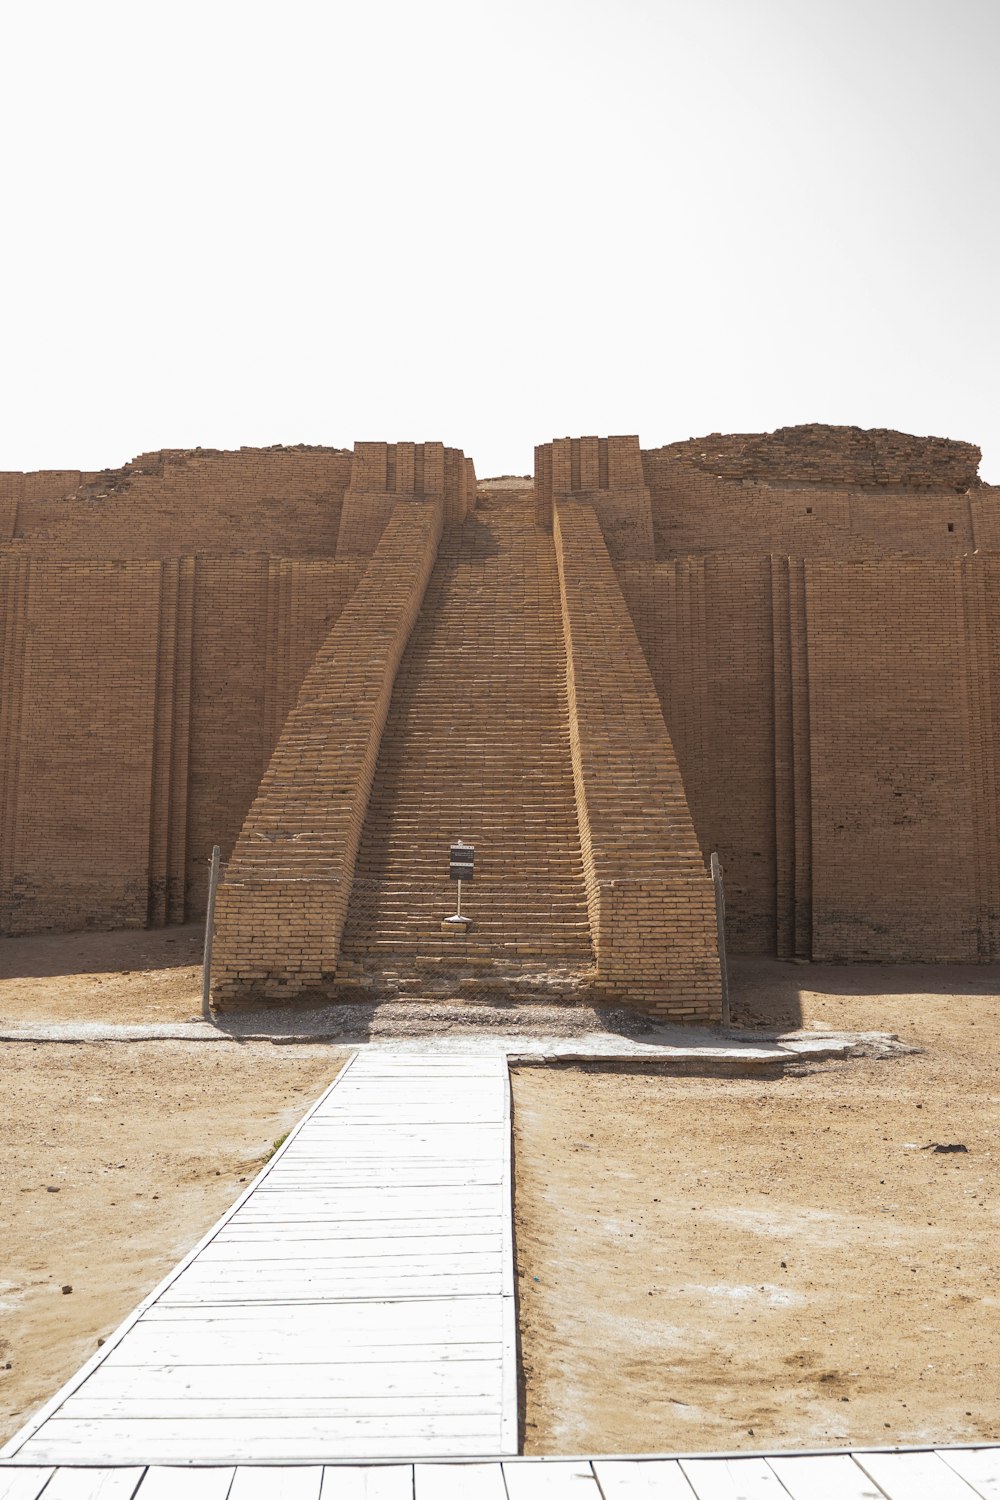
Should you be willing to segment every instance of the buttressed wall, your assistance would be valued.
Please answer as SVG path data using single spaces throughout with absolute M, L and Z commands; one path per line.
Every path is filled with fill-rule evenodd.
M 145 454 L 119 471 L 0 475 L 0 931 L 177 923 L 203 914 L 210 846 L 223 846 L 216 997 L 221 1003 L 363 989 L 423 993 L 428 975 L 488 974 L 514 988 L 545 971 L 551 986 L 623 999 L 657 1013 L 709 1019 L 719 1011 L 719 971 L 707 854 L 718 848 L 725 871 L 729 944 L 737 951 L 823 959 L 989 960 L 1000 944 L 997 759 L 1000 742 L 1000 494 L 977 479 L 979 450 L 966 443 L 815 425 L 763 435 L 713 436 L 642 452 L 637 437 L 561 439 L 537 448 L 535 482 L 478 484 L 469 458 L 436 442 Z M 457 940 L 439 927 L 452 905 L 445 848 L 462 835 L 478 845 L 469 935 Z

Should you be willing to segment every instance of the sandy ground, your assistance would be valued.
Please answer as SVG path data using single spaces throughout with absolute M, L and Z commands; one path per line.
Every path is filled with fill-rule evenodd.
M 995 970 L 815 966 L 743 961 L 735 966 L 734 1002 L 745 1023 L 895 1030 L 928 1050 L 895 1060 L 825 1064 L 774 1082 L 618 1075 L 573 1069 L 527 1069 L 515 1076 L 516 1211 L 527 1452 L 685 1451 L 1000 1439 L 1000 1141 L 999 972 Z M 967 1145 L 965 1154 L 920 1149 L 932 1143 Z
M 75 1370 L 234 1200 L 272 1147 L 337 1073 L 345 1054 L 327 1047 L 276 1048 L 269 1044 L 151 1042 L 125 1045 L 5 1045 L 0 1049 L 3 1140 L 0 1163 L 0 1437 L 6 1437 Z
M 528 1451 L 641 1451 L 1000 1438 L 997 1138 L 1000 969 L 967 967 L 826 967 L 739 960 L 734 966 L 734 1018 L 751 1033 L 807 1027 L 895 1031 L 927 1051 L 887 1063 L 855 1059 L 773 1082 L 604 1074 L 565 1068 L 525 1070 L 515 1078 L 518 1241 Z M 333 1076 L 344 1054 L 330 1047 L 212 1041 L 2 1046 L 5 1143 L 0 1158 L 0 1430 L 6 1436 L 69 1375 L 232 1201 L 271 1147 Z M 0 939 L 0 1022 L 176 1022 L 199 1014 L 201 928 Z M 967 1144 L 967 1153 L 942 1154 L 919 1149 L 931 1142 Z
M 0 939 L 0 1021 L 102 1021 L 116 1023 L 186 1021 L 200 1016 L 203 936 L 202 923 L 158 930 L 35 935 Z

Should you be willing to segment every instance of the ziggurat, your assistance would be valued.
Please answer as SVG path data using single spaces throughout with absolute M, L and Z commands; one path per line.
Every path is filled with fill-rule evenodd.
M 0 931 L 177 924 L 204 915 L 211 845 L 221 844 L 225 866 L 216 913 L 214 996 L 217 1005 L 371 995 L 585 995 L 680 1019 L 717 1019 L 721 981 L 708 853 L 718 849 L 726 876 L 727 936 L 732 951 L 802 959 L 988 961 L 1000 951 L 1000 851 L 997 791 L 1000 719 L 1000 492 L 980 482 L 972 444 L 816 425 L 764 435 L 715 436 L 643 451 L 636 437 L 561 439 L 536 448 L 534 480 L 477 481 L 471 460 L 439 443 L 155 452 L 112 472 L 0 474 Z M 461 836 L 477 846 L 465 937 L 441 930 L 454 905 L 446 851 Z

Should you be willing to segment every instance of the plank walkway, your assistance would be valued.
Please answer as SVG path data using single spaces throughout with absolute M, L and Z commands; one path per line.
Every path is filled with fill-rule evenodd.
M 0 1469 L 0 1500 L 996 1500 L 1000 1495 L 1000 1447 L 981 1448 L 725 1457 L 605 1459 L 515 1459 L 471 1462 L 368 1465 L 223 1466 L 190 1468 L 164 1466 L 103 1468 L 34 1467 Z
M 430 1457 L 516 1453 L 518 1440 L 516 1338 L 511 1232 L 510 1099 L 507 1063 L 502 1055 L 444 1057 L 385 1054 L 372 1049 L 355 1056 L 235 1206 L 67 1386 L 4 1448 L 2 1457 L 44 1465 L 238 1464 L 247 1459 L 295 1464 L 351 1458 Z M 129 1483 L 120 1470 L 110 1493 Z
M 354 1057 L 236 1204 L 94 1357 L 0 1454 L 0 1500 L 655 1500 L 1000 1500 L 1000 1446 L 761 1455 L 539 1459 L 517 1457 L 517 1379 L 511 1212 L 510 1089 L 504 1054 L 408 1054 L 372 1048 Z

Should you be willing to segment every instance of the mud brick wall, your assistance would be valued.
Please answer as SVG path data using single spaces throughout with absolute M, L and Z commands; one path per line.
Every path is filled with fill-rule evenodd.
M 0 866 L 0 920 L 6 932 L 28 932 L 40 926 L 86 927 L 101 913 L 101 926 L 144 926 L 148 916 L 153 749 L 157 728 L 157 673 L 161 572 L 159 564 L 76 563 L 39 569 L 16 559 L 2 564 L 6 622 L 0 736 L 3 759 L 3 851 Z
M 997 957 L 1000 899 L 996 749 L 1000 746 L 1000 557 L 973 556 L 951 563 L 927 559 L 856 563 L 720 554 L 655 565 L 619 565 L 619 578 L 653 675 L 680 766 L 702 852 L 719 849 L 726 880 L 728 938 L 734 950 L 807 958 L 973 960 Z
M 334 556 L 343 496 L 350 478 L 351 454 L 335 449 L 287 448 L 214 453 L 197 450 L 144 454 L 119 470 L 76 477 L 77 487 L 58 501 L 49 494 L 22 497 L 11 545 L 31 553 L 68 558 L 137 559 L 177 557 L 196 553 L 237 554 L 269 552 L 288 557 Z
M 548 530 L 558 505 L 596 518 L 601 547 L 587 554 L 597 594 L 612 601 L 602 663 L 606 690 L 638 738 L 619 746 L 628 785 L 647 721 L 618 681 L 622 598 L 651 673 L 703 857 L 718 848 L 726 875 L 728 934 L 734 950 L 795 956 L 1000 958 L 1000 850 L 997 784 L 1000 743 L 1000 490 L 979 483 L 973 445 L 813 426 L 771 434 L 699 439 L 642 454 L 636 437 L 562 439 L 536 449 L 536 518 Z M 397 508 L 440 500 L 446 526 L 465 516 L 476 494 L 472 461 L 441 444 L 360 443 L 352 455 L 331 447 L 143 454 L 118 471 L 0 474 L 0 930 L 174 922 L 203 912 L 211 844 L 230 856 L 308 668 L 352 599 Z M 630 866 L 590 889 L 610 953 L 634 925 Z M 619 595 L 605 587 L 610 557 Z
M 336 548 L 339 557 L 372 555 L 400 499 L 442 499 L 445 525 L 458 525 L 475 503 L 476 487 L 474 464 L 459 450 L 447 448 L 441 443 L 401 443 L 363 442 L 355 445 L 350 485 L 345 497 Z
M 979 946 L 976 889 L 976 797 L 968 763 L 970 719 L 962 569 L 960 564 L 887 562 L 850 565 L 809 564 L 805 579 L 812 820 L 812 957 L 820 959 L 976 960 Z
M 397 668 L 418 612 L 435 559 L 443 524 L 443 499 L 399 502 L 359 585 L 310 667 L 248 814 L 218 894 L 213 992 L 218 1005 L 249 999 L 284 999 L 319 991 L 334 978 L 360 838 Z
M 681 777 L 649 670 L 618 583 L 595 509 L 580 501 L 555 499 L 553 519 L 566 644 L 571 745 L 588 903 L 599 984 L 609 994 L 656 1015 L 708 1019 L 719 1016 L 721 1000 L 713 889 L 699 851 Z
M 211 845 L 218 842 L 229 855 L 255 793 L 288 708 L 314 655 L 356 586 L 364 564 L 259 558 L 193 558 L 121 563 L 71 563 L 10 554 L 0 559 L 0 618 L 3 679 L 0 685 L 0 931 L 151 925 L 187 920 L 204 910 Z
M 776 940 L 775 737 L 770 559 L 724 554 L 655 565 L 619 564 L 616 571 L 653 678 L 678 762 L 703 857 L 718 850 L 725 875 L 728 939 L 736 952 L 774 952 Z
M 47 513 L 58 514 L 57 502 L 76 491 L 85 477 L 80 471 L 38 471 L 25 473 L 5 471 L 0 473 L 0 546 L 7 544 L 19 533 L 19 526 L 24 516 L 35 518 Z
M 996 506 L 982 504 L 980 489 L 967 494 L 919 492 L 899 488 L 864 491 L 717 478 L 687 465 L 645 454 L 651 496 L 656 558 L 660 559 L 703 552 L 771 552 L 836 559 L 909 555 L 957 558 L 976 547 L 995 544 L 1000 532 L 995 523 Z
M 973 542 L 975 549 L 985 552 L 1000 552 L 1000 486 L 980 485 L 970 496 L 970 505 Z
M 274 558 L 201 558 L 196 559 L 192 700 L 188 783 L 190 836 L 187 864 L 187 911 L 200 916 L 207 900 L 208 867 L 213 844 L 220 844 L 223 859 L 229 858 L 289 710 L 316 652 L 353 593 L 364 566 Z

